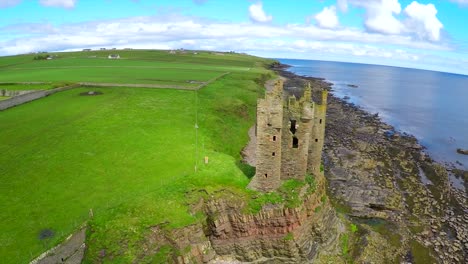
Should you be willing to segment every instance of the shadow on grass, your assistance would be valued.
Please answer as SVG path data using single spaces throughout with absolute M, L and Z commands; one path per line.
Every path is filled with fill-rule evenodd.
M 245 175 L 250 179 L 252 179 L 254 176 L 256 172 L 256 167 L 254 167 L 248 164 L 241 161 L 237 161 L 236 164 L 236 165 L 243 173 Z

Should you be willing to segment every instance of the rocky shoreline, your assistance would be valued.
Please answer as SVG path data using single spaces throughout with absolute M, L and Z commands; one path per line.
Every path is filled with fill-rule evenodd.
M 370 114 L 352 104 L 330 95 L 328 107 L 325 147 L 323 155 L 329 195 L 334 202 L 336 208 L 364 229 L 376 231 L 387 239 L 387 248 L 397 248 L 399 262 L 440 263 L 468 263 L 468 236 L 467 173 L 436 163 L 425 153 L 423 148 L 413 136 L 396 131 L 393 127 L 382 122 L 378 116 Z M 285 90 L 300 97 L 304 83 L 309 81 L 317 89 L 331 89 L 331 84 L 320 78 L 303 77 L 287 71 L 288 65 L 275 64 L 272 69 L 280 75 L 288 79 L 285 84 Z M 464 185 L 465 191 L 457 189 L 450 185 L 449 173 L 453 173 L 465 178 Z M 356 245 L 356 252 L 366 252 L 371 236 L 367 234 L 362 236 L 367 245 Z M 383 254 L 381 251 L 373 254 Z

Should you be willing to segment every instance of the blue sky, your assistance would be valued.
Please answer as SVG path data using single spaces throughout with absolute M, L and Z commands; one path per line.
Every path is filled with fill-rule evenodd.
M 40 51 L 72 50 L 103 47 L 172 49 L 176 48 L 197 49 L 232 50 L 267 57 L 315 59 L 366 63 L 418 68 L 468 74 L 468 0 L 420 0 L 416 1 L 396 0 L 264 0 L 260 1 L 244 0 L 229 1 L 223 0 L 13 0 L 0 0 L 0 56 Z

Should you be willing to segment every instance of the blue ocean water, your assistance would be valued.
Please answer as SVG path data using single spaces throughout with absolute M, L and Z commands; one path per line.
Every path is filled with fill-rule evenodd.
M 461 163 L 456 166 L 463 169 L 468 169 L 468 156 L 456 153 L 457 148 L 468 149 L 468 76 L 455 74 L 413 69 L 361 64 L 304 60 L 278 59 L 281 63 L 293 66 L 289 70 L 299 75 L 324 78 L 333 84 L 333 94 L 338 97 L 345 98 L 349 101 L 372 113 L 378 113 L 382 120 L 393 126 L 398 130 L 414 135 L 427 150 L 434 159 L 442 162 Z M 359 86 L 356 88 L 348 86 L 349 84 Z

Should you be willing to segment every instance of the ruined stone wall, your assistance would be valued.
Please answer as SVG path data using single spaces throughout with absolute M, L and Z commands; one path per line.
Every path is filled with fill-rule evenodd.
M 293 179 L 304 180 L 307 171 L 308 155 L 308 151 L 312 129 L 314 113 L 309 90 L 306 89 L 304 96 L 298 102 L 293 95 L 288 101 L 288 104 L 284 111 L 283 122 L 282 156 L 281 173 L 281 180 Z
M 38 90 L 12 90 L 0 89 L 0 96 L 12 97 L 21 95 L 33 92 L 35 92 Z
M 325 132 L 326 117 L 327 101 L 328 91 L 324 90 L 321 95 L 321 100 L 320 104 L 316 104 L 313 122 L 314 122 L 311 138 L 309 146 L 308 167 L 307 172 L 316 175 L 320 175 L 321 157 L 323 148 Z
M 283 127 L 283 116 L 282 91 L 283 84 L 280 80 L 276 84 L 273 90 L 267 94 L 265 99 L 259 99 L 257 106 L 257 132 L 256 167 L 256 174 L 250 183 L 248 188 L 264 191 L 269 191 L 274 190 L 280 186 L 281 182 L 281 134 Z

